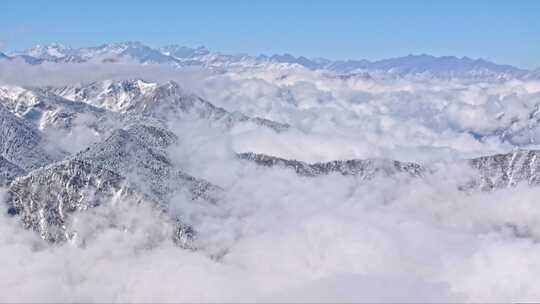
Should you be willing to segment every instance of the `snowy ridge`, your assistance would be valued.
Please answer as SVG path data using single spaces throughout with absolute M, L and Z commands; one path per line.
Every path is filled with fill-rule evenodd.
M 72 128 L 76 119 L 84 117 L 85 123 L 99 130 L 99 126 L 95 125 L 96 122 L 106 120 L 111 114 L 104 110 L 82 102 L 72 101 L 51 93 L 46 89 L 37 88 L 33 89 L 28 89 L 20 87 L 6 86 L 0 86 L 0 98 L 4 98 L 3 105 L 10 111 L 18 116 L 27 120 L 41 130 L 46 129 L 51 127 L 68 130 Z
M 229 128 L 239 123 L 251 122 L 257 125 L 270 128 L 277 132 L 284 131 L 291 126 L 258 117 L 249 117 L 241 113 L 232 113 L 209 102 L 191 93 L 186 92 L 178 83 L 171 81 L 161 84 L 149 82 L 139 79 L 118 81 L 106 81 L 93 83 L 79 87 L 68 87 L 53 89 L 53 93 L 58 94 L 72 100 L 82 102 L 112 111 L 134 116 L 152 117 L 157 119 L 168 120 L 173 116 L 178 117 L 185 115 L 191 115 L 203 119 L 222 123 Z
M 361 180 L 369 180 L 378 177 L 388 177 L 400 173 L 405 173 L 412 177 L 421 177 L 425 169 L 420 165 L 413 163 L 405 163 L 397 161 L 379 159 L 353 160 L 337 160 L 329 162 L 310 164 L 295 160 L 290 160 L 261 154 L 249 153 L 244 153 L 238 154 L 238 158 L 250 161 L 262 166 L 271 167 L 276 166 L 293 169 L 298 175 L 312 177 L 337 173 L 344 175 L 351 175 L 356 176 Z
M 358 160 L 338 160 L 327 162 L 310 164 L 305 162 L 280 158 L 262 154 L 248 153 L 237 154 L 238 158 L 249 161 L 261 166 L 270 167 L 280 167 L 294 170 L 300 176 L 314 177 L 336 173 L 347 175 L 357 176 L 360 180 L 370 180 L 376 177 L 389 177 L 401 173 L 405 173 L 410 177 L 427 177 L 436 170 L 430 166 L 413 163 L 406 163 L 393 160 L 374 159 Z M 466 160 L 470 167 L 477 171 L 476 179 L 468 182 L 465 177 L 462 182 L 462 189 L 480 188 L 484 190 L 494 190 L 517 186 L 522 183 L 532 186 L 540 186 L 540 150 L 525 150 L 521 149 L 510 153 L 492 155 Z M 463 163 L 459 161 L 444 164 L 442 170 Z
M 367 71 L 376 71 L 399 75 L 427 74 L 434 77 L 449 78 L 463 77 L 477 79 L 488 79 L 492 80 L 531 77 L 535 77 L 536 73 L 506 65 L 499 65 L 482 59 L 460 58 L 452 56 L 437 57 L 424 54 L 372 61 L 364 60 L 330 60 L 322 58 L 310 59 L 302 56 L 296 57 L 289 54 L 266 56 L 230 55 L 212 52 L 203 47 L 192 48 L 183 46 L 171 45 L 159 48 L 153 48 L 138 42 L 125 42 L 106 44 L 94 47 L 71 48 L 55 43 L 48 45 L 38 45 L 25 51 L 12 53 L 10 58 L 21 58 L 30 64 L 38 64 L 44 61 L 76 63 L 86 61 L 96 61 L 113 62 L 124 58 L 133 59 L 144 64 L 168 64 L 176 66 L 198 66 L 218 69 L 241 65 L 257 65 L 269 63 L 296 65 L 315 70 L 325 70 L 342 74 L 357 73 Z

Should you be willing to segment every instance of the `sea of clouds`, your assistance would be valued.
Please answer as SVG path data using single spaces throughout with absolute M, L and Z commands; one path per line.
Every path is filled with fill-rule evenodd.
M 494 192 L 457 190 L 469 170 L 461 166 L 445 167 L 426 179 L 408 179 L 402 176 L 366 181 L 336 174 L 314 178 L 299 177 L 290 169 L 258 167 L 236 159 L 234 153 L 251 151 L 312 162 L 356 158 L 389 158 L 426 164 L 510 151 L 518 145 L 533 146 L 527 141 L 502 141 L 496 131 L 514 121 L 525 121 L 540 99 L 540 82 L 517 80 L 490 82 L 422 77 L 341 77 L 323 72 L 282 65 L 242 66 L 219 72 L 127 63 L 104 65 L 99 63 L 30 65 L 5 61 L 0 64 L 0 82 L 21 85 L 68 85 L 102 79 L 142 78 L 153 81 L 177 80 L 182 86 L 227 109 L 291 124 L 293 129 L 280 134 L 259 128 L 242 126 L 226 131 L 199 120 L 171 121 L 169 127 L 181 140 L 168 151 L 176 167 L 225 188 L 223 196 L 216 204 L 194 202 L 180 195 L 172 200 L 169 212 L 193 226 L 197 233 L 192 250 L 177 248 L 169 237 L 174 227 L 151 207 L 115 199 L 108 204 L 74 214 L 72 220 L 83 242 L 54 245 L 45 244 L 34 232 L 23 229 L 16 218 L 0 215 L 0 278 L 0 301 L 161 302 L 381 302 L 534 301 L 540 299 L 540 244 L 540 189 L 523 185 Z M 87 130 L 76 130 L 62 143 L 69 146 L 69 138 L 82 147 Z M 526 139 L 536 136 L 536 129 L 517 123 L 516 130 L 527 129 Z

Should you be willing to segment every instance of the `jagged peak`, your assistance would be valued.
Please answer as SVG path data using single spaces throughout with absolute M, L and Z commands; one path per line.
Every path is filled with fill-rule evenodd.
M 142 90 L 151 87 L 155 87 L 159 84 L 158 83 L 149 81 L 142 78 L 130 78 L 126 79 L 109 81 L 109 86 L 120 86 L 124 88 L 136 87 Z
M 189 47 L 176 44 L 168 45 L 159 48 L 164 54 L 174 56 L 180 58 L 189 58 L 197 56 L 203 56 L 209 54 L 210 50 L 204 46 L 193 47 Z
M 24 53 L 27 55 L 35 57 L 45 57 L 62 58 L 68 56 L 68 52 L 72 49 L 61 44 L 56 42 L 46 44 L 38 44 L 28 49 Z
M 60 49 L 66 50 L 71 48 L 57 42 L 50 42 L 52 43 L 42 44 L 37 44 L 29 49 L 29 50 L 40 49 L 47 49 L 51 48 Z
M 181 85 L 177 82 L 173 80 L 170 80 L 165 82 L 158 85 L 155 91 L 156 93 L 160 94 L 164 94 L 167 96 L 188 96 L 195 97 L 195 95 L 191 93 Z
M 97 47 L 98 48 L 102 48 L 121 47 L 134 47 L 132 48 L 141 47 L 148 47 L 148 46 L 138 41 L 121 41 L 117 42 L 105 43 Z

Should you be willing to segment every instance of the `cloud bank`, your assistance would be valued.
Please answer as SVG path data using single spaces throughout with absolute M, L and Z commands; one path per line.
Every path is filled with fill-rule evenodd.
M 23 230 L 12 218 L 1 217 L 0 247 L 5 265 L 2 269 L 2 298 L 7 301 L 163 301 L 239 301 L 243 302 L 262 301 L 390 301 L 530 301 L 540 297 L 537 280 L 540 226 L 537 220 L 540 212 L 536 202 L 539 189 L 522 187 L 493 193 L 466 193 L 457 190 L 455 173 L 445 174 L 429 181 L 375 180 L 368 183 L 337 175 L 305 180 L 283 169 L 263 169 L 223 160 L 221 169 L 229 169 L 221 179 L 230 181 L 225 199 L 217 205 L 201 204 L 182 198 L 174 200 L 171 210 L 197 229 L 196 250 L 183 250 L 173 245 L 168 235 L 171 227 L 150 214 L 155 211 L 146 206 L 133 206 L 127 202 L 117 201 L 77 215 L 74 220 L 87 241 L 82 247 L 71 244 L 54 247 L 44 244 L 33 232 Z
M 141 78 L 155 81 L 176 80 L 191 91 L 227 109 L 292 124 L 293 129 L 279 134 L 258 128 L 245 126 L 224 130 L 193 118 L 170 122 L 169 127 L 179 138 L 179 143 L 169 150 L 173 162 L 188 173 L 224 187 L 224 197 L 216 204 L 198 203 L 181 196 L 174 198 L 168 211 L 197 230 L 193 251 L 175 247 L 169 236 L 173 227 L 150 207 L 114 199 L 108 204 L 74 214 L 73 222 L 84 242 L 52 246 L 43 242 L 35 233 L 23 229 L 18 221 L 5 215 L 0 216 L 0 254 L 5 264 L 0 270 L 0 300 L 8 302 L 44 301 L 112 302 L 279 302 L 381 302 L 534 301 L 539 299 L 540 207 L 537 202 L 540 189 L 523 186 L 492 192 L 469 192 L 457 190 L 468 169 L 441 170 L 426 179 L 386 178 L 364 181 L 339 175 L 305 178 L 280 168 L 261 168 L 234 158 L 236 152 L 252 151 L 307 161 L 376 157 L 431 163 L 512 150 L 519 144 L 535 146 L 536 125 L 529 119 L 540 99 L 539 83 L 518 80 L 487 83 L 438 79 L 339 77 L 294 66 L 237 67 L 222 73 L 126 63 L 45 64 L 32 66 L 17 62 L 0 61 L 0 82 L 25 86 L 70 85 L 106 79 Z M 93 140 L 87 129 L 73 131 L 79 136 L 49 135 L 64 138 L 63 147 L 72 144 L 73 153 Z M 506 141 L 498 131 L 507 126 L 521 136 Z

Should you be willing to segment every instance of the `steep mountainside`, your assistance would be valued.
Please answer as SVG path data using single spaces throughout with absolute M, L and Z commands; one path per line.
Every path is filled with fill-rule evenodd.
M 140 187 L 143 191 L 159 201 L 165 201 L 179 191 L 185 191 L 194 199 L 201 198 L 212 201 L 216 200 L 215 194 L 219 192 L 220 188 L 202 180 L 197 179 L 174 168 L 168 157 L 166 148 L 178 140 L 174 134 L 164 129 L 155 126 L 143 125 L 133 125 L 127 128 L 115 130 L 109 137 L 102 142 L 93 145 L 78 154 L 73 158 L 90 162 L 101 166 L 125 177 L 132 183 Z
M 59 242 L 73 239 L 78 233 L 72 229 L 70 223 L 70 213 L 79 212 L 111 202 L 118 199 L 131 201 L 135 204 L 149 204 L 167 214 L 169 200 L 182 192 L 195 200 L 199 199 L 213 203 L 219 199 L 221 188 L 177 170 L 167 158 L 166 148 L 177 140 L 173 134 L 157 127 L 141 125 L 135 125 L 125 129 L 116 130 L 107 139 L 70 158 L 33 171 L 26 175 L 15 180 L 8 188 L 8 197 L 6 201 L 9 207 L 8 214 L 20 217 L 25 227 L 39 232 L 42 238 L 51 242 Z M 174 222 L 176 229 L 172 238 L 180 246 L 189 247 L 190 238 L 194 235 L 194 230 L 177 219 L 168 217 L 168 221 Z
M 0 106 L 0 155 L 10 162 L 19 167 L 26 170 L 32 170 L 38 168 L 65 157 L 65 153 L 56 148 L 54 144 L 44 139 L 39 131 L 27 122 L 16 116 L 5 108 L 1 103 Z
M 26 228 L 38 232 L 43 239 L 53 242 L 65 241 L 74 237 L 76 232 L 69 229 L 69 214 L 76 211 L 83 211 L 109 201 L 115 196 L 120 195 L 121 199 L 127 199 L 132 193 L 123 184 L 123 178 L 119 175 L 92 163 L 76 160 L 66 160 L 36 170 L 27 175 L 16 180 L 9 187 L 7 201 L 9 215 L 20 217 L 23 224 Z

